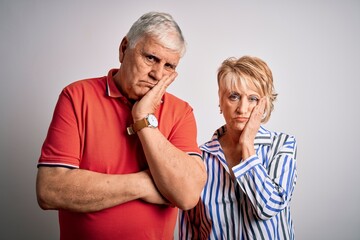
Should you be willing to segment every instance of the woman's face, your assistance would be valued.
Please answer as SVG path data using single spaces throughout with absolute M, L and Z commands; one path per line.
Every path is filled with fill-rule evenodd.
M 261 97 L 261 96 L 252 82 L 247 83 L 248 86 L 243 86 L 245 85 L 240 83 L 236 86 L 231 87 L 230 89 L 223 85 L 224 79 L 220 85 L 219 93 L 220 103 L 220 109 L 222 110 L 223 114 L 228 130 L 237 131 L 242 131 L 249 119 L 253 109 L 258 103 Z

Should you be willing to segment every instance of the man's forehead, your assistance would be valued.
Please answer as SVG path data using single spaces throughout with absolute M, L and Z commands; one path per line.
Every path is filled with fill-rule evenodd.
M 162 45 L 157 39 L 153 38 L 144 38 L 140 41 L 139 41 L 136 47 L 142 54 L 146 54 L 152 55 L 157 58 L 165 61 L 172 64 L 177 65 L 180 59 L 180 54 L 177 52 Z

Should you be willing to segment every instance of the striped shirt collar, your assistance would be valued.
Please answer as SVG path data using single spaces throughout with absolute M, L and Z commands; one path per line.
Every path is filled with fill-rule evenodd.
M 226 125 L 223 125 L 223 126 L 216 130 L 212 137 L 212 139 L 201 146 L 200 145 L 200 149 L 205 151 L 208 152 L 217 152 L 221 151 L 222 153 L 221 147 L 218 139 L 226 133 Z M 271 145 L 272 141 L 271 132 L 266 129 L 262 126 L 260 126 L 260 128 L 256 135 L 254 143 L 255 150 L 257 150 L 258 149 L 260 145 Z

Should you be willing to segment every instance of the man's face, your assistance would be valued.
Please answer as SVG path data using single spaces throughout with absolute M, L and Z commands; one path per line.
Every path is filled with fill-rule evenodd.
M 120 60 L 121 64 L 119 72 L 120 78 L 115 80 L 118 87 L 123 95 L 132 100 L 138 100 L 142 97 L 164 77 L 169 75 L 175 71 L 180 59 L 180 54 L 168 49 L 164 47 L 153 37 L 148 36 L 139 40 L 135 47 L 135 48 L 130 49 L 126 37 L 122 42 L 120 46 Z

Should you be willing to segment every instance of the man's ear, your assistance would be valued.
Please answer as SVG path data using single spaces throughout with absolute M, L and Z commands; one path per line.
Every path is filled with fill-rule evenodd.
M 128 37 L 124 37 L 121 42 L 120 46 L 119 47 L 119 60 L 121 64 L 124 58 L 126 49 L 128 48 L 128 44 L 129 42 L 127 38 Z

